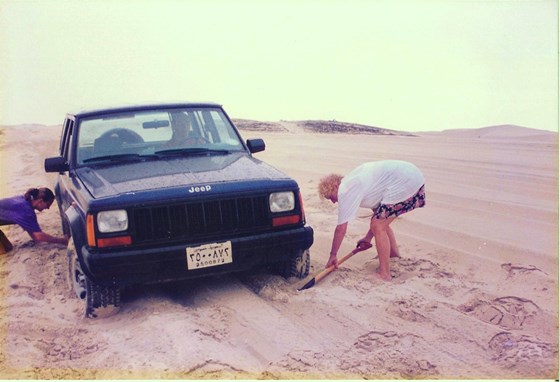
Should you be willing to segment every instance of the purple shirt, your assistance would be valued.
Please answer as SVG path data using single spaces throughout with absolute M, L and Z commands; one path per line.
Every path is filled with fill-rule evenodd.
M 20 226 L 29 233 L 40 232 L 42 231 L 38 223 L 36 214 L 30 202 L 26 200 L 24 195 L 17 196 L 3 199 L 0 199 L 0 221 L 5 223 L 16 224 Z

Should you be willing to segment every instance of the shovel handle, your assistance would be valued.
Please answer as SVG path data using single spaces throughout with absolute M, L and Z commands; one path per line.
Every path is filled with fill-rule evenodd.
M 336 266 L 332 265 L 327 268 L 326 268 L 321 272 L 317 275 L 315 276 L 315 280 L 316 284 L 318 282 L 332 272 L 335 268 L 335 267 Z M 356 248 L 346 255 L 339 260 L 338 259 L 337 265 L 341 265 L 343 263 L 355 254 L 361 251 L 357 248 Z

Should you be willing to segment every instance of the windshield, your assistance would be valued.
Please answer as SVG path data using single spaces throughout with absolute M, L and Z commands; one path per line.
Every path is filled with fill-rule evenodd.
M 207 152 L 226 153 L 245 150 L 235 130 L 220 108 L 189 108 L 187 109 L 155 110 L 128 113 L 110 114 L 105 116 L 82 120 L 78 128 L 77 159 L 77 165 L 108 159 L 116 160 L 147 157 L 154 158 L 154 153 L 159 157 L 181 153 L 198 153 Z

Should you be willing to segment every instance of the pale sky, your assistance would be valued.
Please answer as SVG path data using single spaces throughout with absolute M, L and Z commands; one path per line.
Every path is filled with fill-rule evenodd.
M 429 131 L 511 124 L 546 130 L 558 131 L 558 0 L 182 0 L 98 0 L 94 1 L 30 0 L 0 0 L 0 125 L 30 123 L 61 124 L 66 112 L 88 107 L 149 101 L 212 101 L 223 104 L 230 117 L 270 121 L 312 119 L 336 120 L 406 131 Z

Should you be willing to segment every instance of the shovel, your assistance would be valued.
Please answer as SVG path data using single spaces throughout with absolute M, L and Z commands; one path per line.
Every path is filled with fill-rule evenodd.
M 318 274 L 303 286 L 297 290 L 300 291 L 311 288 L 317 283 L 324 278 L 334 270 L 336 266 L 331 265 Z M 362 247 L 357 247 L 339 260 L 338 259 L 337 266 L 343 263 L 351 257 L 357 253 L 371 248 L 372 245 L 368 243 L 369 245 L 364 245 L 362 242 Z

